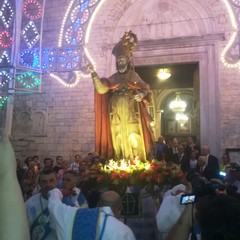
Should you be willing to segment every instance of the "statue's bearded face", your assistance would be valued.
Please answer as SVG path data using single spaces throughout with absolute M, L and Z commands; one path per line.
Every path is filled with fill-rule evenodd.
M 125 56 L 119 56 L 116 61 L 117 72 L 118 71 L 120 73 L 125 73 L 129 68 L 129 59 Z

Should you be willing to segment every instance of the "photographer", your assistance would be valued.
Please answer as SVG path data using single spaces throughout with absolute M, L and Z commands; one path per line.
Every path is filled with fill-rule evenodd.
M 233 197 L 223 194 L 219 194 L 217 195 L 213 195 L 207 196 L 203 198 L 197 202 L 195 207 L 196 213 L 194 214 L 196 222 L 198 223 L 201 230 L 201 240 L 240 240 L 240 233 L 239 229 L 240 225 L 240 201 Z M 181 216 L 177 222 L 173 227 L 168 235 L 167 240 L 172 240 L 187 239 L 189 231 L 191 228 L 191 206 L 187 206 Z
M 178 202 L 178 208 L 183 207 L 184 209 L 181 214 L 176 220 L 175 223 L 170 230 L 165 240 L 180 240 L 178 239 L 185 240 L 185 239 L 192 240 L 200 240 L 200 229 L 199 225 L 195 220 L 195 201 L 200 199 L 205 196 L 211 195 L 215 195 L 215 190 L 212 184 L 206 178 L 202 177 L 197 173 L 193 173 L 189 173 L 186 177 L 187 182 L 188 181 L 186 185 L 188 190 L 185 192 L 189 194 L 182 194 Z M 193 199 L 192 202 L 188 200 Z
M 181 195 L 188 192 L 191 192 L 191 187 L 192 186 L 188 185 L 179 184 L 166 192 L 164 196 L 163 200 L 156 216 L 157 227 L 161 235 L 161 239 L 165 239 L 168 233 L 174 225 L 176 223 L 183 212 L 185 208 L 185 205 L 181 205 L 180 203 Z

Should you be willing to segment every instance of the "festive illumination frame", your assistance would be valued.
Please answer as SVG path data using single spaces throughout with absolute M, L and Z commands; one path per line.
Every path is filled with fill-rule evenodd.
M 87 1 L 81 0 L 80 5 L 74 6 L 77 0 L 71 0 L 68 6 L 63 19 L 60 29 L 58 45 L 59 48 L 62 48 L 64 44 L 64 39 L 70 46 L 75 45 L 82 40 L 84 43 L 82 49 L 86 57 L 91 63 L 95 69 L 95 63 L 90 55 L 88 50 L 85 45 L 87 43 L 86 40 L 89 36 L 89 25 L 91 26 L 96 14 L 99 10 L 105 0 L 101 0 Z M 76 78 L 74 83 L 69 84 L 65 82 L 63 78 L 62 78 L 57 74 L 51 73 L 50 76 L 57 80 L 62 84 L 67 87 L 71 88 L 76 86 L 79 82 L 80 78 L 85 78 L 90 76 L 89 74 L 85 74 L 81 71 L 74 71 Z M 93 11 L 92 15 L 90 15 L 89 8 L 93 7 L 96 3 L 97 5 Z M 88 20 L 89 20 L 88 24 L 85 32 L 82 27 Z M 67 28 L 67 23 L 69 19 L 72 24 L 70 27 Z M 75 34 L 75 40 L 71 37 Z M 67 29 L 64 35 L 64 30 Z

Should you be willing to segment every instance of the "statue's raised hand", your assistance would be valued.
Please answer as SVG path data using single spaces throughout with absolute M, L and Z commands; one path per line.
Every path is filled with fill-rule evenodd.
M 87 68 L 89 73 L 94 73 L 95 71 L 93 66 L 89 64 L 88 63 Z

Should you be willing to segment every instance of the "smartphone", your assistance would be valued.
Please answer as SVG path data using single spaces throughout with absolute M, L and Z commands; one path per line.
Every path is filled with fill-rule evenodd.
M 183 194 L 181 195 L 180 204 L 182 205 L 191 204 L 195 203 L 196 199 L 196 196 L 193 194 Z
M 220 170 L 219 175 L 225 177 L 226 176 L 226 172 L 221 171 Z

